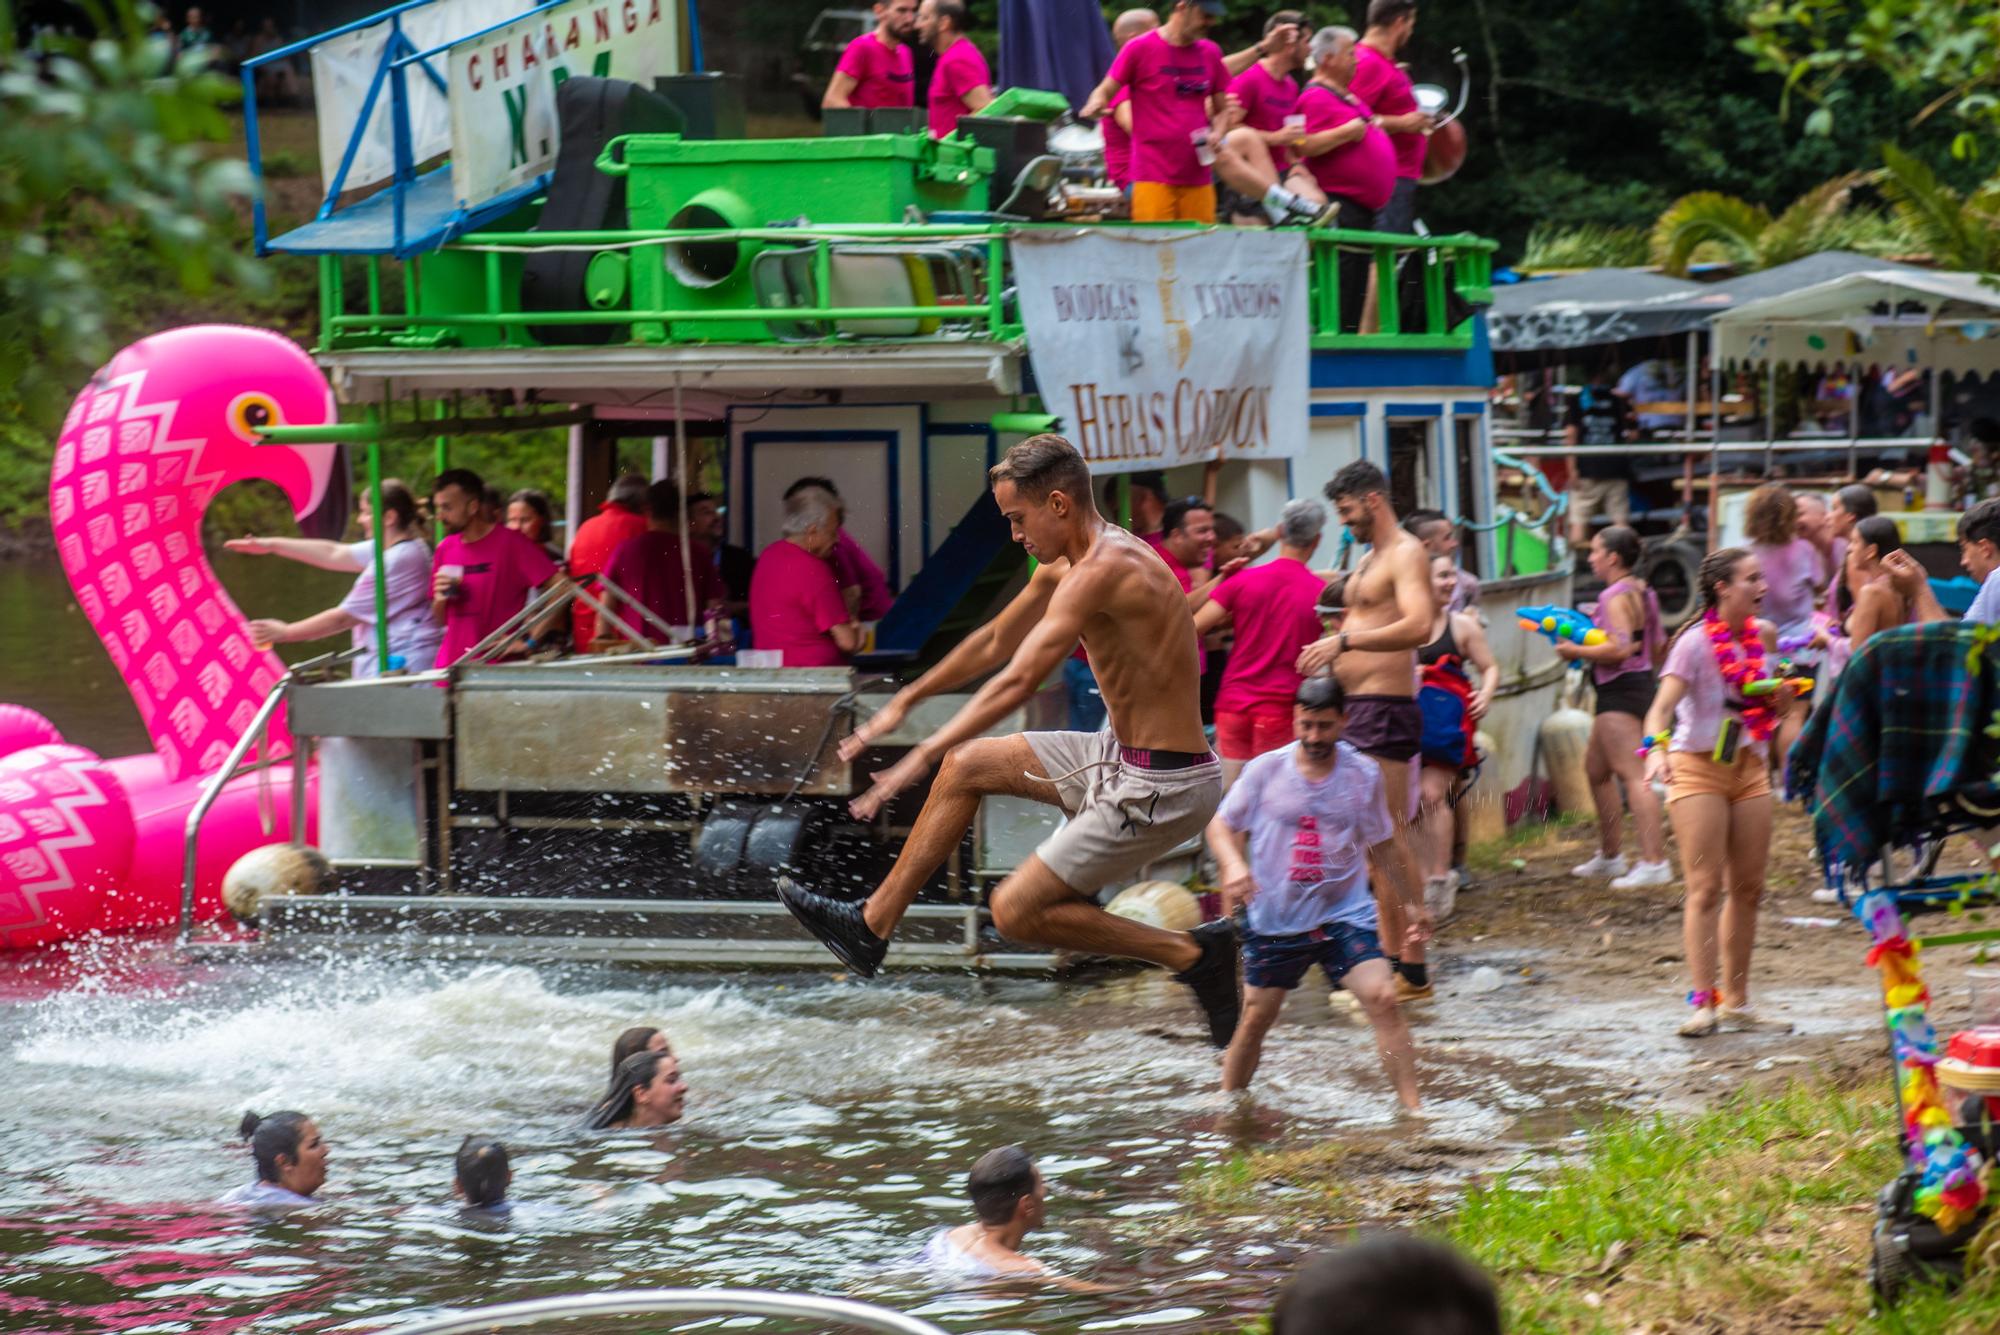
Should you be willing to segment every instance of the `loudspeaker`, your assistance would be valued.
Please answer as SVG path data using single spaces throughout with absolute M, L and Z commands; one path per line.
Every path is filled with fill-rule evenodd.
M 628 81 L 577 75 L 563 82 L 556 91 L 561 142 L 546 201 L 532 231 L 623 230 L 627 227 L 624 178 L 597 171 L 594 162 L 606 143 L 618 135 L 634 133 L 678 133 L 685 125 L 680 111 L 668 99 Z M 524 311 L 569 311 L 625 305 L 621 267 L 616 283 L 606 283 L 601 265 L 595 301 L 587 277 L 594 256 L 589 252 L 565 251 L 529 255 L 524 262 L 520 302 Z M 629 333 L 629 325 L 531 325 L 530 333 L 542 343 L 601 344 Z
M 717 71 L 661 77 L 654 81 L 654 91 L 664 97 L 678 109 L 684 121 L 683 138 L 696 140 L 741 139 L 748 137 L 743 80 L 738 75 Z

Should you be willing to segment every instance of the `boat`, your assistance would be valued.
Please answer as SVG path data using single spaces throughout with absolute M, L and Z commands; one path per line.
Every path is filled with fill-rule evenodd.
M 314 831 L 334 883 L 263 899 L 252 932 L 227 922 L 191 869 L 183 886 L 181 937 L 194 951 L 322 951 L 794 968 L 828 963 L 771 895 L 776 874 L 858 892 L 887 870 L 923 792 L 864 824 L 845 809 L 867 776 L 948 717 L 966 696 L 932 699 L 852 765 L 837 756 L 837 739 L 1012 596 L 1030 568 L 986 492 L 985 471 L 1011 442 L 1052 429 L 1077 441 L 1121 508 L 1133 470 L 1163 469 L 1174 491 L 1201 493 L 1212 461 L 1217 508 L 1265 520 L 1358 457 L 1384 467 L 1399 511 L 1435 507 L 1460 522 L 1504 684 L 1482 727 L 1491 744 L 1480 790 L 1492 804 L 1531 772 L 1538 724 L 1552 712 L 1563 666 L 1513 609 L 1569 601 L 1570 563 L 1546 514 L 1496 494 L 1485 320 L 1493 243 L 1481 237 L 1132 225 L 1093 213 L 1105 192 L 1064 186 L 1076 164 L 1041 151 L 1061 98 L 1014 89 L 943 141 L 904 131 L 779 140 L 746 138 L 729 76 L 704 69 L 693 7 L 562 0 L 525 11 L 453 0 L 415 0 L 244 63 L 250 167 L 261 174 L 255 71 L 272 60 L 313 60 L 327 194 L 314 219 L 274 237 L 259 205 L 258 252 L 316 258 L 321 312 L 312 350 L 345 420 L 261 428 L 261 450 L 339 445 L 364 459 L 376 507 L 383 440 L 436 438 L 440 470 L 462 434 L 560 430 L 567 440 L 569 529 L 606 494 L 620 442 L 639 441 L 657 476 L 722 478 L 730 542 L 758 551 L 777 537 L 783 487 L 803 474 L 837 481 L 851 533 L 901 590 L 866 653 L 841 670 L 748 666 L 680 628 L 645 625 L 607 580 L 580 593 L 633 632 L 627 653 L 501 662 L 504 632 L 447 669 L 354 680 L 327 659 L 286 673 L 211 780 L 217 794 L 261 754 L 255 740 L 280 709 L 294 749 L 291 832 Z M 919 899 L 886 965 L 1044 974 L 1066 962 L 995 937 L 982 898 L 1061 818 L 1052 807 L 988 798 L 969 838 Z M 996 730 L 1062 726 L 1061 689 L 1051 686 Z M 1359 293 L 1370 272 L 1386 293 L 1377 330 L 1358 328 Z M 1193 876 L 1193 847 L 1144 870 L 1141 880 Z M 210 834 L 201 802 L 187 817 L 188 866 Z

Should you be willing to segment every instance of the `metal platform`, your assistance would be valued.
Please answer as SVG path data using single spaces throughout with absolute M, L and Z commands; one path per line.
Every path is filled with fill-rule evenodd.
M 258 939 L 194 937 L 187 948 L 198 956 L 236 956 L 252 949 L 261 954 L 356 954 L 372 959 L 476 958 L 526 962 L 619 962 L 724 968 L 837 970 L 841 967 L 823 946 L 807 937 L 778 903 L 703 900 L 543 899 L 480 896 L 316 895 L 268 900 Z M 1061 968 L 1059 956 L 998 942 L 984 928 L 986 914 L 974 905 L 913 905 L 886 958 L 885 970 L 950 970 L 1047 975 Z

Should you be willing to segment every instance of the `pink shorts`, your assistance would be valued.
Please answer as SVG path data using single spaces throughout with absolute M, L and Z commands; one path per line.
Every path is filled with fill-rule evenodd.
M 1289 704 L 1266 703 L 1240 711 L 1215 710 L 1215 719 L 1217 751 L 1222 758 L 1234 762 L 1244 762 L 1289 744 L 1294 738 L 1293 707 Z

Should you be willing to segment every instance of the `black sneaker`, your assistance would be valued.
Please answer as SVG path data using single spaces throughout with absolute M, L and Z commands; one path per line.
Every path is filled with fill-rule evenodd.
M 1241 999 L 1238 969 L 1240 948 L 1234 920 L 1222 918 L 1199 926 L 1191 934 L 1202 952 L 1199 960 L 1188 970 L 1174 975 L 1175 981 L 1191 987 L 1207 1018 L 1212 1044 L 1219 1049 L 1228 1047 L 1238 1023 Z
M 798 921 L 853 972 L 863 978 L 873 978 L 887 950 L 888 942 L 874 934 L 865 923 L 861 902 L 842 900 L 804 890 L 787 877 L 779 877 L 776 884 L 778 897 Z

